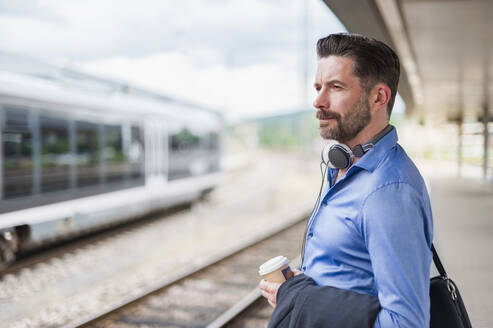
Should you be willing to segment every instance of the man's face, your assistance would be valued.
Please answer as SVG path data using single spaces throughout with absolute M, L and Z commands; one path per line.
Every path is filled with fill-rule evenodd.
M 317 110 L 316 116 L 320 121 L 320 134 L 325 139 L 332 139 L 342 142 L 346 142 L 354 138 L 363 128 L 367 126 L 371 119 L 371 115 L 368 100 L 368 95 L 362 90 L 359 78 L 353 74 L 353 61 L 351 58 L 338 56 L 331 56 L 320 59 L 318 66 L 314 85 L 318 93 L 313 105 Z

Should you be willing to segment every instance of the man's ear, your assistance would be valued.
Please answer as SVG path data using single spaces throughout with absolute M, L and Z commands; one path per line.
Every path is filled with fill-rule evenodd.
M 383 108 L 385 109 L 390 99 L 391 95 L 391 91 L 389 87 L 385 84 L 383 83 L 377 83 L 374 87 L 371 92 L 370 99 L 370 106 L 372 111 L 375 112 Z

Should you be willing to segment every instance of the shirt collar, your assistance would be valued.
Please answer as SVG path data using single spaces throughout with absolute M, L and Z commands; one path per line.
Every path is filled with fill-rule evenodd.
M 392 148 L 396 146 L 398 139 L 397 132 L 394 126 L 393 129 L 388 133 L 374 145 L 374 147 L 367 151 L 364 156 L 359 159 L 354 165 L 361 168 L 371 172 L 375 169 L 388 151 Z

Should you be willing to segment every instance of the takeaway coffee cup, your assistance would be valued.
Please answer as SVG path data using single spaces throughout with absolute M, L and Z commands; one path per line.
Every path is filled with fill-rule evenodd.
M 262 264 L 259 268 L 259 273 L 266 281 L 273 282 L 277 282 L 281 283 L 293 276 L 293 274 L 289 266 L 289 263 L 287 258 L 283 256 L 278 256 L 269 260 Z

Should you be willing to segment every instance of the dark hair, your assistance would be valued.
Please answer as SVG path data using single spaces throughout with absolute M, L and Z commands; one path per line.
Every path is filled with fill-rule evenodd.
M 388 116 L 390 117 L 395 99 L 400 72 L 400 67 L 399 60 L 395 52 L 383 42 L 371 38 L 356 34 L 342 33 L 332 34 L 317 41 L 317 52 L 319 59 L 333 55 L 338 56 L 349 57 L 354 60 L 354 75 L 358 77 L 364 92 L 368 93 L 377 83 L 382 82 L 386 84 L 391 90 L 391 95 L 387 107 Z

